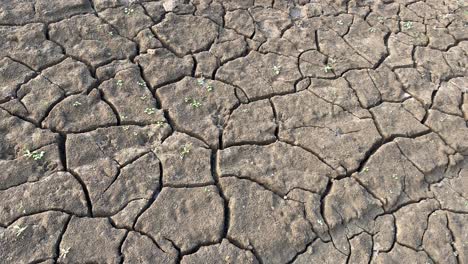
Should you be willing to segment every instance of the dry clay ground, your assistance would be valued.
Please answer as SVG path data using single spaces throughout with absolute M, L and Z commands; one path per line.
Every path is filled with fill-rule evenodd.
M 230 0 L 157 1 L 91 0 L 3 0 L 0 4 L 0 248 L 0 263 L 310 263 L 468 263 L 468 46 L 467 9 L 463 1 L 449 0 L 340 0 L 330 1 Z

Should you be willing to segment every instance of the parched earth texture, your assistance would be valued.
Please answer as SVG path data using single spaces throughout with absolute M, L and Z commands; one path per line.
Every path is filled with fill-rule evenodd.
M 262 264 L 349 263 L 468 264 L 468 5 L 462 0 L 226 0 L 167 0 L 163 1 L 95 0 L 1 0 L 0 5 L 0 263 L 214 263 L 257 263 Z

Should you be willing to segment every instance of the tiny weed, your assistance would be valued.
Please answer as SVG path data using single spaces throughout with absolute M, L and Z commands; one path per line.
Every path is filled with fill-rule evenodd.
M 369 172 L 369 168 L 368 167 L 364 167 L 366 168 L 363 168 L 363 172 Z
M 202 105 L 201 102 L 195 99 L 191 98 L 185 98 L 185 102 L 189 104 L 194 108 L 198 108 Z
M 145 100 L 147 98 L 146 94 L 145 96 L 141 96 L 140 98 L 141 100 Z
M 69 246 L 68 248 L 62 249 L 60 251 L 60 258 L 66 258 L 66 257 L 69 252 L 71 248 Z
M 213 91 L 213 86 L 207 82 L 205 78 L 204 77 L 200 77 L 202 78 L 197 79 L 197 84 L 200 86 L 204 87 L 209 92 Z
M 386 19 L 382 16 L 379 16 L 378 19 L 379 23 L 383 24 L 385 20 Z
M 151 115 L 155 113 L 156 109 L 154 108 L 145 108 L 144 112 L 149 115 Z
M 79 101 L 75 101 L 72 105 L 75 107 L 77 107 L 81 105 L 82 105 Z
M 338 20 L 336 23 L 339 25 L 343 25 L 344 24 L 342 20 Z
M 395 174 L 393 174 L 392 177 L 393 179 L 397 180 L 400 178 Z
M 127 126 L 122 128 L 124 129 L 123 130 L 127 131 L 128 129 L 129 131 L 129 127 Z
M 413 24 L 413 22 L 411 21 L 407 21 L 403 23 L 403 24 L 404 29 L 407 29 L 408 30 L 412 28 Z
M 186 155 L 190 153 L 191 147 L 192 147 L 190 143 L 186 144 L 182 147 L 182 148 L 180 152 L 180 156 L 182 160 Z
M 197 80 L 198 85 L 203 86 L 206 84 L 206 79 L 203 77 L 202 77 L 198 79 Z
M 156 121 L 156 125 L 159 127 L 163 127 L 165 123 L 165 121 Z
M 116 82 L 117 87 L 118 86 L 122 86 L 123 84 L 123 80 L 118 79 Z
M 17 237 L 21 235 L 27 228 L 27 226 L 23 227 L 21 227 L 17 225 L 13 226 L 13 227 L 16 231 L 16 235 Z
M 137 81 L 137 84 L 140 86 L 145 87 L 146 85 L 144 81 Z
M 209 92 L 213 91 L 213 88 L 211 84 L 207 84 L 206 86 L 206 90 Z
M 324 68 L 325 73 L 331 72 L 333 69 L 333 67 L 329 64 L 327 64 Z
M 126 15 L 130 15 L 133 14 L 134 10 L 133 8 L 124 8 L 124 12 Z
M 372 33 L 375 33 L 376 32 L 376 28 L 372 27 L 371 28 L 370 27 L 368 31 Z
M 114 32 L 110 31 L 109 34 L 111 36 L 115 35 L 114 34 Z
M 29 158 L 33 158 L 35 160 L 41 160 L 43 157 L 45 153 L 44 151 L 36 152 L 38 151 L 33 151 L 31 152 L 30 150 L 26 150 L 24 156 L 28 157 Z
M 275 74 L 275 75 L 279 75 L 281 70 L 281 66 L 275 66 L 277 65 L 273 66 L 273 70 Z

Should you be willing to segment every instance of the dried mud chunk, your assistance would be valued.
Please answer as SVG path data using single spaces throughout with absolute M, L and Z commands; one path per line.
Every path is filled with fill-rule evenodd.
M 139 44 L 138 45 L 140 53 L 145 53 L 151 52 L 150 49 L 154 49 L 161 48 L 163 47 L 162 43 L 156 38 L 150 29 L 144 29 L 139 32 L 134 39 L 134 41 Z
M 444 140 L 448 144 L 458 152 L 463 155 L 468 155 L 468 128 L 465 121 L 462 117 L 455 116 L 446 114 L 436 110 L 429 110 L 429 114 L 425 124 L 431 128 L 435 132 L 439 134 Z
M 432 103 L 432 95 L 434 91 L 438 88 L 436 84 L 432 83 L 430 78 L 430 73 L 426 72 L 420 73 L 417 69 L 411 68 L 402 68 L 400 69 L 396 69 L 395 72 L 398 77 L 405 88 L 407 92 L 424 103 L 424 106 L 430 106 Z
M 126 59 L 127 60 L 117 60 L 113 61 L 110 63 L 102 66 L 96 69 L 96 75 L 97 79 L 102 81 L 110 79 L 114 77 L 120 71 L 122 71 L 128 69 L 139 69 L 137 65 L 132 63 L 130 60 Z
M 453 246 L 455 247 L 456 253 L 458 255 L 459 263 L 466 263 L 468 260 L 468 246 L 466 242 L 468 239 L 468 234 L 466 231 L 468 227 L 467 222 L 468 224 L 468 215 L 452 213 L 447 213 L 448 219 L 448 227 L 451 231 L 454 238 L 454 242 Z
M 58 263 L 82 263 L 86 262 L 105 263 L 119 263 L 122 257 L 119 253 L 119 246 L 127 231 L 113 228 L 107 219 L 103 218 L 80 218 L 73 216 L 70 221 L 60 243 L 60 249 L 61 255 L 58 260 Z
M 16 61 L 18 61 L 36 70 L 40 70 L 46 67 L 54 64 L 60 61 L 64 56 L 61 47 L 46 38 L 46 30 L 45 25 L 36 23 L 20 26 L 0 26 L 0 35 L 5 36 L 0 39 L 0 57 L 5 57 L 7 56 Z
M 228 238 L 238 243 L 244 248 L 250 247 L 254 249 L 260 259 L 263 263 L 285 263 L 293 259 L 295 255 L 305 249 L 306 245 L 314 239 L 315 235 L 312 231 L 309 223 L 305 218 L 303 214 L 304 209 L 301 203 L 293 201 L 286 200 L 263 188 L 259 185 L 247 180 L 237 179 L 233 177 L 220 179 L 221 186 L 228 201 L 230 216 L 228 231 Z
M 429 47 L 440 50 L 445 50 L 452 46 L 456 43 L 456 41 L 453 36 L 449 34 L 449 30 L 445 29 L 447 28 L 442 28 L 428 27 L 428 31 L 427 34 L 429 38 Z
M 216 245 L 208 246 L 201 247 L 198 251 L 192 254 L 184 256 L 181 262 L 183 264 L 193 264 L 216 263 L 220 263 L 224 262 L 229 263 L 234 263 L 257 264 L 258 261 L 253 254 L 249 251 L 243 250 L 230 243 L 227 239 L 223 239 L 221 243 Z
M 364 166 L 363 170 L 352 176 L 357 179 L 377 197 L 382 201 L 385 209 L 389 210 L 403 203 L 413 200 L 419 200 L 428 196 L 428 185 L 424 179 L 424 175 L 410 162 L 404 157 L 395 143 L 391 142 L 380 147 L 369 159 Z
M 35 159 L 33 156 L 29 156 L 25 150 L 26 153 L 14 160 L 0 160 L 0 190 L 2 190 L 28 182 L 34 182 L 63 169 L 63 167 L 59 155 L 59 149 L 57 144 L 51 144 L 35 150 L 29 150 L 30 152 L 38 154 Z
M 266 143 L 274 141 L 276 139 L 275 134 L 276 124 L 272 106 L 268 100 L 262 100 L 251 103 L 240 105 L 231 115 L 223 132 L 223 146 L 226 147 L 233 145 L 245 143 Z
M 253 51 L 246 56 L 229 62 L 220 67 L 216 74 L 216 78 L 225 82 L 230 83 L 241 88 L 247 94 L 248 98 L 252 100 L 264 98 L 279 94 L 282 94 L 294 91 L 294 83 L 301 78 L 297 65 L 296 60 L 292 58 L 272 53 L 267 54 L 263 54 Z
M 161 101 L 162 108 L 167 110 L 175 128 L 187 133 L 196 135 L 212 148 L 217 148 L 219 139 L 220 130 L 225 122 L 230 112 L 238 103 L 235 93 L 235 87 L 213 80 L 209 80 L 202 78 L 197 79 L 190 77 L 186 77 L 180 81 L 157 89 L 156 94 Z
M 0 24 L 12 25 L 15 24 L 24 24 L 29 23 L 35 21 L 35 3 L 31 0 L 26 1 L 4 1 L 0 2 Z
M 0 246 L 2 254 L 0 254 L 0 262 L 5 263 L 37 263 L 41 260 L 57 257 L 55 248 L 64 227 L 68 219 L 67 215 L 60 212 L 50 211 L 29 216 L 25 216 L 12 223 L 9 227 L 0 232 Z
M 334 182 L 328 195 L 323 199 L 324 207 L 324 217 L 330 229 L 340 225 L 346 225 L 354 221 L 360 221 L 364 219 L 370 220 L 376 218 L 374 217 L 383 212 L 380 201 L 374 198 L 355 180 L 351 178 L 346 178 Z
M 347 256 L 340 252 L 335 247 L 331 242 L 327 243 L 322 242 L 321 240 L 317 240 L 309 246 L 305 252 L 297 257 L 293 264 L 298 264 L 321 263 L 329 263 L 342 264 L 346 263 Z
M 388 42 L 389 56 L 385 59 L 385 63 L 392 68 L 399 67 L 412 66 L 414 63 L 412 57 L 412 53 L 415 46 L 408 44 L 401 40 L 402 34 L 392 34 L 389 38 Z
M 16 97 L 16 91 L 20 85 L 24 83 L 34 75 L 34 71 L 21 64 L 6 57 L 0 60 L 0 103 L 7 101 Z
M 160 184 L 160 172 L 159 161 L 155 155 L 151 152 L 139 158 L 135 161 L 119 169 L 118 173 L 113 180 L 102 192 L 98 193 L 94 192 L 90 193 L 93 210 L 95 216 L 104 215 L 110 215 L 116 213 L 131 201 L 138 199 L 151 199 L 155 191 L 159 189 Z
M 151 17 L 154 23 L 159 23 L 164 17 L 166 13 L 165 9 L 164 8 L 163 3 L 159 1 L 160 2 L 143 2 L 142 4 L 150 17 Z
M 217 36 L 217 25 L 209 19 L 190 15 L 176 15 L 172 13 L 169 13 L 164 20 L 152 28 L 157 37 L 179 56 L 183 56 L 187 54 L 199 52 L 208 49 Z
M 414 55 L 415 61 L 417 65 L 423 68 L 430 73 L 431 81 L 437 84 L 444 80 L 445 80 L 453 76 L 453 72 L 451 68 L 447 63 L 443 55 L 443 52 L 433 49 L 420 47 L 416 47 L 416 50 Z
M 224 212 L 223 201 L 214 185 L 208 187 L 182 188 L 163 188 L 155 201 L 141 216 L 136 224 L 135 228 L 151 236 L 158 243 L 168 240 L 175 244 L 183 253 L 194 249 L 197 245 L 217 242 L 221 240 L 223 228 L 223 222 Z
M 254 8 L 249 10 L 255 22 L 256 26 L 256 30 L 264 34 L 267 38 L 271 38 L 280 37 L 285 30 L 293 24 L 289 16 L 288 12 L 282 10 L 270 8 Z
M 283 96 L 279 96 L 271 98 L 277 113 L 277 118 L 280 126 L 279 131 L 279 137 L 280 139 L 305 148 L 315 153 L 332 167 L 339 170 L 339 174 L 345 174 L 346 170 L 351 171 L 356 170 L 372 146 L 381 140 L 381 138 L 376 129 L 373 121 L 369 119 L 360 119 L 344 111 L 339 107 L 325 101 L 306 90 L 294 94 Z
M 255 28 L 253 20 L 251 16 L 247 10 L 235 10 L 231 12 L 227 12 L 224 19 L 225 19 L 225 26 L 226 28 L 230 28 L 243 35 L 248 38 L 252 36 L 255 30 Z
M 422 242 L 424 233 L 427 228 L 428 224 L 428 218 L 435 210 L 439 208 L 439 204 L 436 200 L 432 199 L 428 199 L 414 204 L 410 204 L 403 207 L 394 213 L 397 233 L 396 238 L 399 243 L 403 245 L 406 245 L 412 248 L 419 248 L 422 246 Z
M 156 108 L 157 103 L 150 90 L 140 75 L 139 69 L 135 67 L 117 72 L 114 78 L 104 82 L 98 87 L 103 93 L 103 99 L 111 105 L 112 105 L 118 115 L 122 125 L 131 124 L 147 125 L 148 124 L 159 124 L 162 126 L 167 123 L 162 110 Z
M 71 58 L 68 58 L 58 64 L 48 68 L 44 70 L 41 74 L 51 82 L 58 86 L 68 95 L 77 93 L 87 91 L 92 88 L 96 80 L 92 76 L 89 70 L 85 64 L 81 62 L 75 60 Z
M 433 109 L 438 110 L 444 113 L 449 114 L 460 116 L 464 116 L 460 106 L 461 106 L 463 102 L 463 93 L 468 93 L 468 77 L 461 77 L 452 79 L 448 82 L 445 82 L 441 84 L 435 97 L 432 107 Z
M 70 174 L 66 172 L 57 172 L 36 182 L 28 183 L 0 191 L 0 199 L 2 202 L 0 206 L 0 224 L 5 226 L 9 224 L 13 221 L 22 216 L 54 209 L 66 211 L 78 215 L 83 215 L 87 213 L 86 202 L 82 188 L 77 180 Z M 18 197 L 23 197 L 19 203 Z
M 194 62 L 191 56 L 178 57 L 166 49 L 157 49 L 150 53 L 138 56 L 135 60 L 142 68 L 144 78 L 148 81 L 152 88 L 155 88 L 180 79 L 185 76 L 191 75 L 194 66 Z
M 18 98 L 0 105 L 6 110 L 20 117 L 38 124 L 43 120 L 52 106 L 64 97 L 64 92 L 62 89 L 45 78 L 41 76 L 38 76 L 31 80 L 19 88 L 16 93 Z
M 113 60 L 129 58 L 136 53 L 136 44 L 118 35 L 113 33 L 113 28 L 109 25 L 102 22 L 97 16 L 91 15 L 80 15 L 54 23 L 49 25 L 49 30 L 50 38 L 65 48 L 66 53 L 81 60 L 95 68 Z
M 449 157 L 447 156 L 455 152 L 443 142 L 440 137 L 433 133 L 432 133 L 415 138 L 397 138 L 395 141 L 402 152 L 417 168 L 425 174 L 426 180 L 430 183 L 434 183 L 442 178 L 449 162 Z
M 384 40 L 386 33 L 374 28 L 370 27 L 365 21 L 358 17 L 355 17 L 353 22 L 350 27 L 348 34 L 344 38 L 349 45 L 351 45 L 361 56 L 365 58 L 374 66 L 385 56 L 387 55 L 387 49 L 385 45 Z
M 217 166 L 220 177 L 236 176 L 240 178 L 247 178 L 260 183 L 266 186 L 275 192 L 284 195 L 294 188 L 302 188 L 315 193 L 322 193 L 325 189 L 328 183 L 328 179 L 337 176 L 331 168 L 324 164 L 314 155 L 298 147 L 289 145 L 281 142 L 277 142 L 266 146 L 247 145 L 245 146 L 236 146 L 225 149 L 218 152 Z
M 459 212 L 468 213 L 468 206 L 467 202 L 468 198 L 468 192 L 466 188 L 468 185 L 468 171 L 466 168 L 461 170 L 459 176 L 452 179 L 445 179 L 438 183 L 431 186 L 431 190 L 432 190 L 436 198 L 440 203 L 442 209 L 444 209 Z
M 340 75 L 347 71 L 351 69 L 357 69 L 370 68 L 374 65 L 360 55 L 336 33 L 330 30 L 318 30 L 317 34 L 320 48 L 320 50 L 324 55 L 328 56 L 328 63 L 332 70 L 336 75 Z
M 35 0 L 35 10 L 36 16 L 38 21 L 45 22 L 49 22 L 58 21 L 71 16 L 79 14 L 88 13 L 92 13 L 93 11 L 91 4 L 89 0 L 69 0 L 65 1 L 57 0 Z
M 394 244 L 396 245 L 388 252 L 381 252 L 373 257 L 372 263 L 381 264 L 397 264 L 402 263 L 402 260 L 408 260 L 412 263 L 417 264 L 432 264 L 434 263 L 427 254 L 423 251 L 416 251 L 407 247 L 398 244 Z
M 372 236 L 366 233 L 361 233 L 361 234 L 357 236 L 350 240 L 351 249 L 351 253 L 348 262 L 351 263 L 369 263 L 370 260 L 372 255 L 372 246 L 373 242 L 372 240 Z
M 81 132 L 98 128 L 117 124 L 116 116 L 108 104 L 101 100 L 98 90 L 92 90 L 89 95 L 73 95 L 66 98 L 56 105 L 54 107 L 42 123 L 45 128 L 49 128 L 55 131 L 70 133 L 68 132 Z
M 177 256 L 172 251 L 172 254 L 162 251 L 151 239 L 136 232 L 131 231 L 128 235 L 123 243 L 122 248 L 122 253 L 124 261 L 123 263 L 149 263 L 170 264 L 175 264 Z
M 426 132 L 430 129 L 420 123 L 412 114 L 404 108 L 402 104 L 396 103 L 389 103 L 385 102 L 374 108 L 370 110 L 374 118 L 382 133 L 385 138 L 393 138 L 398 136 L 403 137 L 408 137 L 415 136 L 422 133 Z
M 356 94 L 358 98 L 360 103 L 363 107 L 367 109 L 381 102 L 382 97 L 379 90 L 376 86 L 370 75 L 368 70 L 353 70 L 346 73 L 344 77 Z
M 371 117 L 370 113 L 366 110 L 361 107 L 359 100 L 354 90 L 350 88 L 348 82 L 343 78 L 339 78 L 335 80 L 311 79 L 311 83 L 307 90 L 311 91 L 315 95 L 326 101 L 331 103 L 355 115 L 360 118 Z
M 48 130 L 41 129 L 36 127 L 32 124 L 20 119 L 20 118 L 11 115 L 4 110 L 0 109 L 0 132 L 0 159 L 5 160 L 9 160 L 17 158 L 24 155 L 26 150 L 34 151 L 44 146 L 58 141 L 58 134 L 53 133 Z
M 218 67 L 219 65 L 217 58 L 211 53 L 207 51 L 206 51 L 195 54 L 194 57 L 197 63 L 196 66 L 195 76 L 200 77 L 211 77 Z
M 124 208 L 117 213 L 112 216 L 111 217 L 112 221 L 116 227 L 120 228 L 131 229 L 132 229 L 135 222 L 137 218 L 140 214 L 146 207 L 149 202 L 149 200 L 145 199 L 137 199 L 139 200 L 134 200 L 129 202 Z
M 391 70 L 388 67 L 382 66 L 374 70 L 369 70 L 369 74 L 376 87 L 380 92 L 382 100 L 395 102 L 396 101 L 403 101 L 403 99 L 408 98 L 410 94 L 407 94 L 403 88 L 403 86 L 397 78 L 397 75 Z
M 448 219 L 446 213 L 438 211 L 429 216 L 427 229 L 424 234 L 423 241 L 423 245 L 426 252 L 430 255 L 432 259 L 438 263 L 442 263 L 453 264 L 458 263 L 456 255 L 453 251 L 452 243 L 454 243 L 451 232 L 448 228 Z
M 194 185 L 213 184 L 214 180 L 211 174 L 211 151 L 206 144 L 199 140 L 178 132 L 175 132 L 162 143 L 160 147 L 156 148 L 156 152 L 162 164 L 163 172 L 164 186 L 177 187 Z
M 112 8 L 106 9 L 99 13 L 100 18 L 101 17 L 118 31 L 119 35 L 132 39 L 142 30 L 146 28 L 151 26 L 153 23 L 150 17 L 147 16 L 142 6 L 135 4 L 135 5 Z
M 378 254 L 378 252 L 385 251 L 389 251 L 392 247 L 395 241 L 395 235 L 396 229 L 394 221 L 394 216 L 390 214 L 379 216 L 375 219 L 375 234 L 373 237 L 374 247 L 373 245 L 374 254 Z

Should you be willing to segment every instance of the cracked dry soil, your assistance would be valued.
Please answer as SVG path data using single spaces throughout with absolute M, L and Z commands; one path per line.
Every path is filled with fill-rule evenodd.
M 2 0 L 0 6 L 0 263 L 209 263 L 295 263 L 417 263 L 468 264 L 468 7 L 463 0 L 228 0 L 166 0 L 162 1 L 98 0 Z

